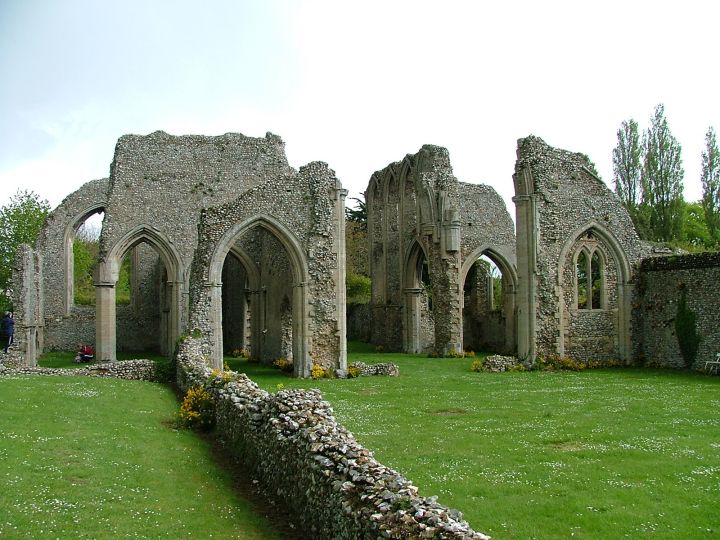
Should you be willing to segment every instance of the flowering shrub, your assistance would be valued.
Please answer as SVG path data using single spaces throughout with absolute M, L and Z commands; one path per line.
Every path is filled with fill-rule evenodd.
M 483 369 L 483 362 L 480 360 L 474 360 L 471 365 L 470 370 L 473 372 L 481 372 Z
M 224 383 L 232 381 L 235 377 L 235 373 L 227 369 L 227 365 L 225 365 L 226 370 L 220 370 L 216 368 L 212 369 L 210 376 L 208 380 L 209 383 L 214 381 L 219 380 Z
M 311 368 L 310 373 L 312 379 L 319 379 L 324 378 L 329 376 L 327 370 L 318 364 L 313 364 Z
M 471 358 L 475 358 L 475 353 L 472 351 L 463 352 L 465 351 L 458 351 L 454 348 L 451 348 L 445 355 L 436 351 L 431 351 L 428 355 L 429 358 L 464 358 L 466 357 Z
M 619 367 L 624 365 L 622 361 L 616 359 L 604 360 L 594 360 L 582 361 L 567 357 L 563 357 L 556 354 L 545 356 L 538 356 L 535 366 L 537 369 L 548 370 L 563 370 L 580 371 L 585 369 Z
M 348 378 L 356 378 L 360 376 L 361 374 L 361 369 L 355 366 L 349 366 L 347 370 L 347 374 Z
M 182 427 L 195 429 L 208 430 L 213 426 L 214 420 L 214 412 L 213 403 L 207 390 L 202 386 L 197 386 L 189 389 L 182 402 L 179 413 L 179 422 Z
M 293 369 L 293 363 L 288 360 L 284 358 L 279 358 L 273 361 L 273 366 L 279 369 L 284 372 L 291 372 Z

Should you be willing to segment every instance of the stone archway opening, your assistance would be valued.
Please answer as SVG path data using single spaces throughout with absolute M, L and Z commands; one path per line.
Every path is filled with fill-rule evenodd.
M 464 275 L 463 288 L 463 346 L 466 351 L 488 351 L 514 355 L 516 336 L 515 284 L 506 261 L 488 249 L 476 256 Z
M 247 351 L 251 357 L 265 364 L 270 364 L 278 359 L 283 358 L 293 363 L 293 372 L 302 376 L 307 367 L 298 353 L 304 349 L 303 334 L 300 330 L 303 324 L 301 292 L 302 286 L 297 280 L 297 270 L 280 232 L 259 222 L 237 234 L 222 264 L 222 279 L 220 305 L 222 343 L 221 348 L 224 354 L 239 349 Z
M 139 226 L 115 243 L 98 265 L 95 278 L 96 294 L 96 357 L 103 362 L 117 359 L 116 351 L 151 352 L 167 355 L 172 354 L 178 337 L 182 312 L 183 271 L 177 253 L 164 235 L 152 227 Z M 117 302 L 118 284 L 122 285 L 124 259 L 128 269 L 127 278 L 129 297 L 126 303 Z
M 158 250 L 148 242 L 141 241 L 128 249 L 122 258 L 115 287 L 116 316 L 115 320 L 117 341 L 116 346 L 117 351 L 130 352 L 151 352 L 167 356 L 173 353 L 170 337 L 171 331 L 169 327 L 171 303 L 170 293 L 172 288 L 168 283 L 168 272 Z
M 247 257 L 242 257 L 237 250 L 231 250 L 224 262 L 222 272 L 222 299 L 223 341 L 224 355 L 238 356 L 243 355 L 249 355 L 252 348 L 252 334 L 251 294 L 252 290 L 249 280 L 249 273 L 246 266 Z
M 404 351 L 410 353 L 419 353 L 433 350 L 435 339 L 435 326 L 433 312 L 433 284 L 430 278 L 430 273 L 427 258 L 424 251 L 419 243 L 415 243 L 411 249 L 406 266 L 404 293 L 405 298 Z

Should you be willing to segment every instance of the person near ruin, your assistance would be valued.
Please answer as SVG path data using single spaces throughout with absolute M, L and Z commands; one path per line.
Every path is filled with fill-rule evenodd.
M 93 360 L 95 352 L 92 346 L 88 345 L 81 345 L 79 350 L 74 360 L 77 363 L 86 362 L 90 362 Z
M 14 326 L 15 322 L 14 320 L 13 313 L 8 311 L 5 314 L 2 320 L 2 333 L 5 343 L 4 352 L 7 353 L 10 346 L 14 340 Z

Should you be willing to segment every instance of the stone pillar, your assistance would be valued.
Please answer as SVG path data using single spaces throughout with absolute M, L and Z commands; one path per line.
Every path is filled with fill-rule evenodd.
M 537 236 L 535 203 L 533 195 L 517 195 L 512 199 L 516 206 L 517 237 L 516 235 L 518 283 L 516 296 L 517 302 L 517 354 L 520 359 L 534 359 L 536 355 L 536 337 L 535 333 L 536 315 L 536 254 Z
M 335 191 L 336 196 L 335 200 L 336 242 L 337 250 L 336 254 L 337 258 L 336 279 L 336 309 L 337 325 L 338 355 L 337 368 L 344 372 L 347 368 L 347 343 L 346 314 L 347 310 L 346 299 L 346 256 L 345 233 L 345 200 L 349 190 L 340 188 L 338 181 L 338 187 Z
M 116 296 L 115 283 L 105 282 L 95 282 L 96 298 L 96 357 L 98 361 L 116 361 Z
M 304 281 L 293 285 L 293 338 L 294 376 L 299 377 L 306 378 L 310 376 L 311 360 L 309 357 L 309 336 L 308 323 L 305 311 L 306 307 L 307 284 Z
M 222 283 L 209 283 L 206 288 L 209 295 L 210 310 L 209 311 L 209 328 L 204 330 L 209 333 L 210 347 L 212 354 L 210 359 L 211 367 L 222 370 L 223 368 L 223 345 L 222 322 Z
M 421 318 L 420 307 L 422 288 L 406 288 L 403 290 L 405 298 L 404 351 L 410 353 L 418 353 L 422 351 L 421 338 Z

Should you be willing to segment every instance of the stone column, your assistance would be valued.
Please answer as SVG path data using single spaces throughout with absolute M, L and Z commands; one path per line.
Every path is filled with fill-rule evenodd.
M 403 288 L 405 298 L 404 351 L 410 353 L 417 353 L 421 352 L 421 344 L 420 340 L 421 330 L 420 298 L 423 290 L 422 288 Z
M 207 286 L 210 301 L 209 320 L 209 328 L 205 331 L 209 331 L 210 348 L 212 352 L 211 363 L 211 368 L 223 369 L 223 345 L 222 322 L 222 283 L 209 283 Z
M 116 361 L 116 291 L 114 282 L 95 282 L 96 298 L 96 357 L 98 361 Z
M 347 368 L 347 358 L 346 301 L 346 256 L 345 233 L 345 200 L 349 190 L 340 188 L 338 183 L 338 189 L 335 190 L 336 197 L 335 201 L 336 241 L 337 250 L 336 287 L 336 309 L 337 325 L 338 355 L 337 368 L 344 372 Z
M 299 377 L 306 378 L 310 376 L 310 364 L 311 360 L 308 353 L 309 349 L 309 339 L 308 324 L 305 309 L 306 311 L 306 305 L 307 285 L 304 281 L 293 285 L 293 338 L 294 376 Z
M 517 302 L 517 354 L 520 359 L 534 359 L 536 355 L 536 339 L 535 335 L 536 313 L 536 243 L 535 204 L 534 197 L 530 195 L 517 195 L 512 199 L 516 206 L 516 233 L 518 284 L 516 296 Z

